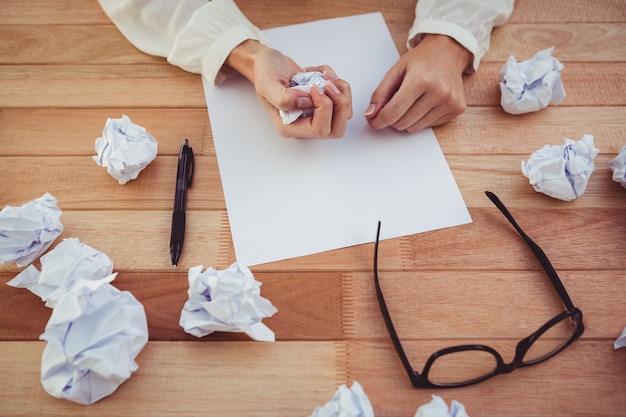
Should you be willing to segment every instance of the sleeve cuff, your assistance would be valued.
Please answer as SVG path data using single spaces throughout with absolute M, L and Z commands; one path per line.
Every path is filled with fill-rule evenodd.
M 464 72 L 471 73 L 477 70 L 485 51 L 481 51 L 478 40 L 468 31 L 462 27 L 456 24 L 444 21 L 430 20 L 421 20 L 415 22 L 409 33 L 407 44 L 408 49 L 415 47 L 422 39 L 427 34 L 437 34 L 449 36 L 454 39 L 462 46 L 473 54 L 472 64 Z
M 174 46 L 168 58 L 168 62 L 191 72 L 200 73 L 213 85 L 218 85 L 226 78 L 235 72 L 223 67 L 224 63 L 233 49 L 247 39 L 257 40 L 263 44 L 267 44 L 268 40 L 257 27 L 252 24 L 241 12 L 231 0 L 213 0 L 196 11 L 184 29 L 179 32 L 176 38 Z

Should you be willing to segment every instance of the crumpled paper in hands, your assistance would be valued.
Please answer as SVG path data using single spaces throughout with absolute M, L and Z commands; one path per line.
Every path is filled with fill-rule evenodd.
M 419 407 L 414 417 L 469 417 L 463 405 L 459 402 L 455 400 L 452 401 L 450 409 L 442 398 L 432 394 L 432 399 L 430 403 L 425 404 Z
M 54 308 L 62 296 L 67 293 L 74 284 L 81 279 L 90 280 L 100 280 L 111 275 L 113 268 L 113 263 L 109 257 L 75 238 L 65 239 L 49 252 L 40 258 L 41 272 L 35 266 L 31 265 L 6 284 L 20 288 L 26 288 L 46 302 L 46 306 Z
M 50 193 L 46 193 L 41 197 L 33 200 L 19 207 L 5 206 L 0 212 L 0 265 L 7 265 L 14 262 L 21 267 L 29 264 L 46 251 L 63 230 L 63 226 L 59 219 L 62 213 L 56 206 L 57 200 Z
M 309 72 L 296 73 L 292 78 L 289 87 L 303 91 L 310 94 L 310 91 L 313 85 L 317 85 L 323 93 L 325 91 L 326 81 L 323 73 L 316 71 Z M 279 113 L 283 120 L 284 125 L 292 123 L 300 117 L 308 117 L 312 115 L 312 109 L 307 110 L 299 110 L 287 111 L 279 110 Z
M 121 292 L 110 284 L 116 274 L 98 281 L 80 280 L 58 301 L 40 339 L 48 342 L 43 352 L 41 370 L 41 381 L 44 388 L 50 395 L 82 404 L 91 404 L 111 394 L 138 369 L 135 359 L 148 341 L 148 333 L 146 316 L 142 305 L 127 291 Z
M 625 327 L 622 332 L 620 336 L 618 337 L 614 343 L 614 349 L 616 350 L 620 348 L 626 347 L 626 327 Z
M 367 396 L 364 392 L 361 386 L 357 381 L 353 381 L 351 389 L 344 384 L 340 386 L 333 398 L 326 404 L 322 407 L 316 408 L 311 417 L 374 417 L 374 413 L 373 408 Z
M 95 142 L 95 148 L 97 155 L 92 157 L 99 166 L 107 168 L 107 172 L 122 184 L 135 179 L 144 168 L 156 158 L 158 145 L 156 139 L 147 132 L 145 128 L 133 123 L 128 116 L 124 115 L 119 119 L 107 119 L 102 137 L 97 138 Z
M 216 331 L 229 332 L 244 332 L 254 340 L 263 341 L 275 341 L 274 333 L 260 321 L 266 317 L 270 317 L 278 311 L 270 301 L 260 296 L 260 289 L 261 283 L 256 280 L 249 269 L 236 263 L 224 270 L 216 270 L 210 267 L 202 273 L 202 265 L 190 268 L 188 274 L 189 288 L 188 293 L 189 297 L 182 310 L 179 324 L 186 332 L 198 337 L 202 337 Z
M 626 188 L 626 146 L 624 146 L 619 153 L 615 158 L 609 161 L 609 165 L 613 173 L 612 180 L 622 185 L 622 187 Z
M 595 171 L 594 160 L 599 151 L 594 145 L 594 139 L 592 135 L 585 134 L 578 142 L 565 138 L 565 145 L 557 146 L 546 145 L 542 148 L 532 153 L 528 162 L 522 160 L 521 167 L 522 171 L 536 191 L 540 192 L 560 200 L 570 201 L 583 194 L 586 188 L 591 175 Z
M 500 72 L 501 105 L 506 112 L 515 115 L 537 111 L 545 107 L 550 103 L 559 104 L 565 96 L 565 92 L 560 75 L 563 66 L 556 58 L 552 57 L 553 47 L 536 53 L 531 59 L 518 63 L 514 56 L 510 56 Z

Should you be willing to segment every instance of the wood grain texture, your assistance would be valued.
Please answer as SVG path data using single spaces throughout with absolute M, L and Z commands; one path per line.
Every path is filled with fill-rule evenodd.
M 346 374 L 340 370 L 346 365 L 345 350 L 342 342 L 319 342 L 314 343 L 298 342 L 271 343 L 225 342 L 208 343 L 196 342 L 149 342 L 137 359 L 139 370 L 115 392 L 114 397 L 108 397 L 88 407 L 50 397 L 40 385 L 39 364 L 45 343 L 41 342 L 0 342 L 2 369 L 15 375 L 10 384 L 0 391 L 0 410 L 3 415 L 28 416 L 80 416 L 87 412 L 107 416 L 120 416 L 122 403 L 125 415 L 153 416 L 157 408 L 164 415 L 185 415 L 212 414 L 246 416 L 306 415 L 331 398 L 339 384 L 345 380 Z M 215 385 L 210 381 L 222 381 Z
M 115 287 L 132 293 L 145 307 L 150 341 L 138 358 L 139 370 L 112 395 L 87 408 L 49 396 L 40 385 L 40 364 L 45 342 L 37 341 L 52 313 L 35 294 L 5 285 L 24 268 L 0 265 L 0 416 L 117 416 L 122 413 L 140 416 L 306 416 L 331 399 L 339 385 L 358 381 L 364 388 L 378 417 L 409 417 L 434 394 L 463 403 L 471 416 L 623 416 L 626 409 L 626 355 L 612 346 L 626 323 L 624 237 L 626 233 L 626 191 L 612 179 L 608 163 L 626 143 L 626 83 L 626 6 L 623 0 L 517 0 L 510 20 L 492 33 L 491 46 L 477 73 L 465 77 L 466 113 L 434 130 L 472 217 L 470 224 L 380 242 L 379 261 L 381 285 L 393 320 L 413 367 L 420 371 L 431 353 L 454 344 L 477 343 L 495 347 L 506 362 L 512 360 L 517 343 L 563 309 L 562 303 L 530 249 L 483 193 L 488 189 L 499 196 L 528 235 L 546 252 L 575 305 L 584 312 L 585 334 L 563 352 L 549 361 L 458 390 L 422 390 L 411 387 L 384 325 L 373 283 L 374 244 L 370 243 L 252 267 L 255 278 L 262 283 L 261 292 L 279 311 L 263 321 L 275 332 L 277 343 L 259 343 L 240 333 L 215 333 L 199 339 L 185 333 L 178 323 L 188 290 L 187 269 L 198 264 L 223 270 L 236 260 L 201 78 L 133 48 L 109 20 L 96 1 L 0 0 L 0 206 L 19 206 L 50 191 L 58 199 L 64 231 L 56 242 L 73 237 L 107 254 L 114 261 Z M 296 11 L 292 0 L 235 0 L 247 16 L 262 29 L 363 13 L 382 12 L 399 53 L 406 49 L 406 35 L 413 22 L 415 1 L 389 0 L 317 0 L 308 8 Z M 544 145 L 561 145 L 566 137 L 577 141 L 584 133 L 593 135 L 599 152 L 586 192 L 574 201 L 562 202 L 535 192 L 521 172 L 520 163 Z M 499 70 L 511 54 L 521 61 L 550 46 L 564 67 L 561 75 L 567 96 L 560 105 L 517 117 L 505 113 L 500 106 Z M 158 156 L 136 179 L 122 186 L 93 161 L 95 139 L 100 136 L 107 120 L 126 114 L 158 139 Z M 189 194 L 185 248 L 178 269 L 172 270 L 168 246 L 177 155 L 183 138 L 189 138 L 196 155 L 196 180 Z M 368 103 L 354 103 L 355 110 Z
M 87 408 L 50 397 L 39 384 L 39 360 L 44 347 L 43 342 L 0 342 L 3 353 L 0 363 L 5 371 L 16 376 L 0 393 L 2 411 L 7 415 L 24 416 L 84 415 L 85 411 L 102 416 L 119 416 L 121 403 L 127 413 L 142 416 L 155 415 L 146 404 L 159 404 L 159 410 L 165 414 L 196 415 L 201 412 L 233 416 L 250 416 L 250 404 L 254 404 L 253 414 L 261 416 L 292 415 L 309 415 L 318 405 L 330 400 L 337 386 L 347 379 L 360 381 L 372 402 L 377 416 L 411 416 L 420 405 L 430 401 L 432 390 L 416 390 L 410 386 L 390 343 L 375 341 L 355 341 L 351 342 L 280 342 L 273 344 L 237 342 L 150 342 L 138 357 L 139 370 L 112 395 Z M 456 399 L 480 416 L 502 416 L 502 407 L 512 410 L 523 410 L 523 415 L 543 415 L 546 406 L 555 402 L 555 392 L 559 393 L 556 407 L 552 407 L 550 415 L 558 416 L 585 415 L 620 416 L 626 403 L 619 387 L 623 384 L 621 376 L 609 370 L 617 364 L 624 365 L 623 357 L 605 342 L 581 341 L 547 362 L 506 375 L 499 376 L 482 384 L 466 388 L 437 392 L 448 401 Z M 406 344 L 417 351 L 432 352 L 438 348 L 436 341 L 414 341 Z M 484 341 L 498 350 L 504 350 L 508 343 L 493 339 Z M 221 384 L 212 384 L 209 393 L 203 382 L 219 380 Z M 245 402 L 231 400 L 240 397 L 243 390 L 247 393 Z M 349 374 L 336 370 L 347 365 Z M 347 349 L 351 351 L 349 357 L 344 356 Z
M 158 156 L 177 156 L 183 136 L 188 138 L 196 154 L 207 156 L 215 156 L 210 122 L 206 108 L 121 108 L 10 108 L 0 109 L 0 124 L 3 128 L 0 156 L 95 156 L 94 140 L 100 136 L 108 118 L 118 118 L 125 114 L 136 124 L 149 127 L 148 132 L 158 140 Z M 509 115 L 499 108 L 472 106 L 451 122 L 435 128 L 435 133 L 445 154 L 450 155 L 456 154 L 469 155 L 517 154 L 521 157 L 548 144 L 562 144 L 564 138 L 578 140 L 584 134 L 592 134 L 601 153 L 613 158 L 618 153 L 625 141 L 623 122 L 626 118 L 626 108 L 622 106 L 598 107 L 570 106 L 548 106 L 541 111 L 522 115 Z M 57 123 L 61 120 L 72 120 L 72 124 Z M 484 140 L 487 135 L 492 136 L 494 140 Z
M 125 114 L 136 124 L 144 127 L 158 141 L 158 156 L 177 156 L 183 139 L 187 137 L 196 155 L 215 155 L 207 108 L 125 108 L 65 108 L 10 108 L 0 109 L 0 124 L 3 128 L 2 139 L 1 156 L 95 156 L 95 139 L 102 136 L 107 120 L 119 118 Z M 72 123 L 58 123 L 59 120 L 72 120 Z
M 90 64 L 94 65 L 125 64 L 156 64 L 167 65 L 163 58 L 147 55 L 138 50 L 123 38 L 114 25 L 99 26 L 72 24 L 42 26 L 6 25 L 0 27 L 0 37 L 4 40 L 0 47 L 0 64 Z M 555 48 L 554 55 L 562 62 L 626 62 L 626 49 L 621 47 L 626 41 L 626 29 L 619 23 L 522 23 L 506 25 L 497 29 L 489 50 L 481 62 L 494 62 L 504 64 L 510 55 L 514 55 L 519 61 L 528 59 L 538 51 L 551 47 Z M 402 53 L 406 49 L 406 33 L 409 27 L 394 28 L 399 25 L 388 14 L 383 16 L 395 35 L 396 48 Z M 76 37 L 90 40 L 90 43 L 75 43 Z M 285 26 L 274 20 L 268 27 Z M 348 11 L 345 15 L 353 14 Z
M 513 12 L 507 23 L 563 23 L 612 22 L 623 23 L 626 18 L 626 11 L 622 0 L 603 0 L 599 1 L 579 0 L 559 0 L 547 2 L 543 0 L 516 0 Z M 38 25 L 43 24 L 66 24 L 71 14 L 72 23 L 87 24 L 112 24 L 95 1 L 56 0 L 53 8 L 47 0 L 34 0 L 28 3 L 3 0 L 3 12 L 0 16 L 0 24 Z M 416 1 L 388 0 L 378 0 L 356 3 L 346 0 L 318 0 L 315 13 L 332 17 L 352 14 L 382 11 L 389 22 L 399 21 L 406 22 L 412 21 Z M 281 26 L 306 21 L 299 13 L 292 13 L 290 0 L 278 0 L 263 6 L 253 0 L 237 0 L 238 5 L 254 23 L 260 26 Z
M 500 375 L 480 384 L 464 388 L 440 390 L 435 392 L 449 402 L 454 399 L 464 404 L 469 413 L 481 416 L 500 416 L 504 415 L 527 416 L 546 415 L 546 409 L 550 409 L 549 416 L 591 415 L 622 416 L 626 401 L 623 395 L 623 380 L 611 368 L 626 366 L 626 362 L 622 354 L 613 350 L 612 344 L 606 341 L 579 341 L 554 358 L 535 366 L 517 370 L 510 374 Z M 362 384 L 374 406 L 377 416 L 412 416 L 418 406 L 429 401 L 433 390 L 420 390 L 412 387 L 390 342 L 383 344 L 376 341 L 363 341 L 350 344 L 350 376 L 356 380 L 363 381 L 366 375 L 377 375 L 377 379 L 368 379 Z M 440 341 L 420 341 L 406 343 L 407 349 L 422 354 L 413 357 L 414 367 L 421 372 L 426 357 L 441 347 Z M 489 339 L 482 342 L 500 351 L 505 360 L 510 360 L 516 341 L 502 341 L 498 339 Z
M 603 23 L 614 22 L 623 23 L 626 19 L 626 11 L 623 0 L 613 0 L 591 1 L 586 0 L 556 1 L 547 2 L 543 0 L 517 0 L 512 14 L 507 23 L 531 22 L 532 23 L 577 23 L 596 22 Z
M 59 107 L 63 108 L 80 107 L 206 107 L 200 76 L 184 72 L 180 69 L 168 65 L 135 64 L 131 66 L 121 65 L 92 66 L 84 65 L 55 65 L 42 72 L 39 68 L 27 65 L 9 65 L 4 67 L 0 87 L 4 94 L 0 98 L 0 107 Z M 626 62 L 596 63 L 568 63 L 561 76 L 567 96 L 560 106 L 624 106 L 626 102 L 626 86 L 618 81 L 626 70 Z M 503 63 L 484 62 L 477 73 L 466 77 L 465 91 L 468 106 L 500 106 L 499 73 Z M 367 103 L 354 103 L 355 108 L 363 108 Z
M 514 55 L 519 62 L 528 59 L 537 52 L 550 47 L 554 47 L 553 55 L 563 63 L 574 62 L 624 62 L 626 58 L 626 48 L 621 47 L 626 39 L 626 29 L 622 23 L 577 23 L 561 24 L 543 23 L 541 24 L 516 24 L 506 25 L 496 29 L 499 36 L 494 36 L 494 41 L 484 58 L 483 62 L 505 62 L 510 55 Z

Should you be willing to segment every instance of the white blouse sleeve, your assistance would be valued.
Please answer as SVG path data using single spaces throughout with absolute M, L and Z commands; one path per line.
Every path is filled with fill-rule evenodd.
M 407 46 L 411 48 L 417 45 L 425 35 L 430 33 L 446 35 L 451 37 L 473 54 L 473 62 L 466 70 L 466 72 L 473 72 L 478 69 L 480 61 L 489 48 L 490 37 L 492 29 L 505 23 L 513 10 L 514 0 L 418 0 L 416 8 L 416 17 L 408 38 Z
M 208 81 L 214 84 L 219 84 L 233 72 L 223 65 L 231 51 L 242 42 L 248 39 L 255 39 L 264 44 L 269 43 L 262 32 L 245 17 L 232 0 L 180 0 L 176 1 L 166 0 L 99 0 L 100 5 L 119 30 L 135 47 L 149 54 L 166 57 L 169 62 L 191 72 L 203 74 Z

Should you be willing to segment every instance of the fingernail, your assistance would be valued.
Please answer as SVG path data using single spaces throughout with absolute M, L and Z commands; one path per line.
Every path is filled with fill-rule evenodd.
M 333 72 L 329 70 L 325 70 L 323 73 L 324 75 L 330 79 L 337 80 L 338 78 L 338 76 Z
M 369 105 L 364 112 L 364 116 L 369 116 L 373 114 L 376 107 L 376 105 L 372 103 L 372 104 Z
M 333 93 L 338 94 L 340 93 L 340 91 L 337 87 L 331 80 L 327 80 L 327 82 L 326 87 L 330 89 Z
M 309 97 L 299 97 L 297 101 L 297 105 L 299 109 L 305 109 L 313 107 L 313 103 L 311 98 Z

